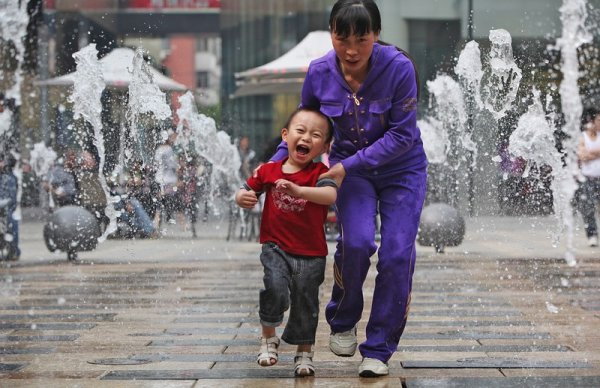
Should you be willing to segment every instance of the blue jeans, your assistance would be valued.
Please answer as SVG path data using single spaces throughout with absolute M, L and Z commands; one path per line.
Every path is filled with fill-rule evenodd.
M 585 227 L 586 235 L 589 239 L 589 237 L 598 235 L 596 219 L 595 220 L 596 205 L 600 199 L 600 178 L 587 177 L 585 181 L 581 183 L 578 192 L 578 198 L 579 210 L 582 214 Z
M 11 250 L 10 254 L 14 256 L 19 257 L 21 253 L 19 246 L 19 221 L 15 220 L 12 215 L 12 211 L 8 216 L 8 230 L 12 235 L 12 241 L 10 242 Z
M 319 314 L 319 286 L 323 283 L 326 261 L 325 257 L 313 257 L 292 255 L 282 251 L 275 243 L 265 243 L 262 247 L 262 252 L 260 258 L 264 268 L 264 289 L 260 291 L 259 300 L 259 314 L 262 325 L 276 327 L 282 323 L 285 311 L 290 308 L 288 320 L 282 336 L 283 340 L 289 344 L 298 345 L 314 344 Z
M 132 206 L 133 210 L 130 214 L 125 208 L 120 215 L 120 219 L 124 222 L 128 223 L 132 229 L 136 232 L 141 234 L 145 236 L 149 236 L 155 231 L 153 223 L 149 216 L 139 201 L 135 198 L 129 198 L 125 200 Z M 118 210 L 124 206 L 124 204 L 119 206 L 115 206 Z

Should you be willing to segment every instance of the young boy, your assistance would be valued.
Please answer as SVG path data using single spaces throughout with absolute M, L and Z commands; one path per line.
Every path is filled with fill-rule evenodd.
M 319 312 L 318 289 L 324 278 L 327 250 L 324 231 L 324 225 L 329 205 L 335 202 L 338 188 L 332 179 L 318 180 L 319 176 L 329 170 L 323 163 L 312 161 L 327 150 L 332 137 L 333 128 L 330 120 L 316 109 L 300 108 L 291 115 L 286 125 L 281 131 L 282 139 L 287 142 L 289 155 L 287 159 L 262 165 L 236 194 L 236 202 L 241 208 L 250 209 L 258 202 L 257 196 L 265 191 L 266 195 L 260 230 L 260 241 L 263 245 L 260 258 L 264 268 L 264 288 L 259 294 L 259 312 L 262 328 L 261 346 L 257 361 L 260 366 L 271 366 L 277 364 L 279 340 L 275 328 L 281 324 L 286 310 L 290 307 L 289 318 L 281 339 L 288 343 L 298 345 L 295 360 L 295 376 L 314 375 L 312 344 L 314 344 Z

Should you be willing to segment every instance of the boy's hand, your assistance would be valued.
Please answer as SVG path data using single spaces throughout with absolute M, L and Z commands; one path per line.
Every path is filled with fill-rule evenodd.
M 241 207 L 247 209 L 251 209 L 258 203 L 258 199 L 254 191 L 249 191 L 244 189 L 240 189 L 236 195 L 235 199 L 237 204 Z
M 301 198 L 301 187 L 287 180 L 283 179 L 278 179 L 275 183 L 276 188 L 281 191 L 282 191 L 286 194 L 296 197 Z

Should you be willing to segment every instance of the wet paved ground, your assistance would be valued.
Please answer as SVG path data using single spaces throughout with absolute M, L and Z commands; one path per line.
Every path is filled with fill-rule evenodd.
M 552 219 L 485 218 L 469 220 L 464 244 L 437 255 L 432 248 L 419 248 L 410 320 L 398 350 L 390 362 L 390 377 L 375 379 L 358 378 L 357 369 L 361 357 L 338 358 L 327 349 L 328 327 L 322 317 L 319 328 L 315 356 L 316 378 L 294 379 L 292 365 L 293 346 L 282 344 L 279 365 L 263 369 L 255 363 L 259 340 L 257 305 L 262 273 L 258 258 L 259 246 L 256 242 L 225 241 L 226 223 L 214 220 L 202 225 L 198 240 L 178 226 L 171 226 L 163 238 L 156 240 L 107 240 L 94 251 L 81 253 L 79 262 L 69 263 L 63 254 L 48 253 L 41 239 L 42 222 L 27 222 L 22 225 L 23 255 L 20 262 L 0 265 L 0 386 L 5 387 L 113 387 L 355 387 L 362 386 L 385 387 L 599 387 L 600 379 L 600 248 L 587 248 L 580 231 L 576 235 L 578 266 L 569 268 L 561 258 L 564 247 L 552 248 L 548 229 L 554 226 Z M 321 290 L 321 304 L 326 303 L 332 280 L 330 259 L 326 281 Z M 365 294 L 370 298 L 374 277 L 374 269 L 367 280 Z M 358 334 L 364 333 L 364 321 Z

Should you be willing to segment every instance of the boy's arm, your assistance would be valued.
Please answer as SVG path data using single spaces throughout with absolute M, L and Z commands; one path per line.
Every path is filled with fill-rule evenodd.
M 337 195 L 337 186 L 333 180 L 329 179 L 322 179 L 318 181 L 316 187 L 300 186 L 284 179 L 280 179 L 275 182 L 277 188 L 292 196 L 306 200 L 321 205 L 331 205 L 336 201 Z

